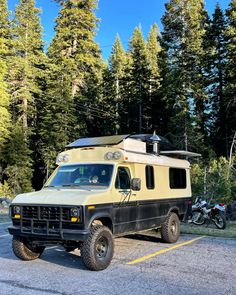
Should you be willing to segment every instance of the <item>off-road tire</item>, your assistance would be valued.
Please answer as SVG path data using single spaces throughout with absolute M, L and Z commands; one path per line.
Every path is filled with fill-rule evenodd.
M 167 217 L 165 221 L 162 225 L 161 228 L 161 236 L 163 241 L 167 243 L 174 243 L 178 240 L 180 233 L 180 223 L 178 215 L 176 213 L 172 212 Z
M 192 220 L 193 224 L 198 225 L 203 225 L 206 221 L 206 220 L 202 212 L 197 211 L 193 211 L 192 214 Z M 196 214 L 200 214 L 198 219 L 196 221 L 195 216 Z
M 222 230 L 226 228 L 226 217 L 224 213 L 220 212 L 216 214 L 214 218 L 214 222 L 216 226 L 218 229 L 222 229 Z M 219 216 L 218 219 L 221 219 L 221 223 L 218 223 L 216 219 L 217 217 L 218 216 Z
M 85 265 L 89 270 L 98 271 L 103 270 L 108 267 L 112 259 L 114 251 L 114 242 L 112 234 L 109 228 L 102 225 L 95 225 L 91 227 L 90 233 L 86 241 L 83 242 L 81 249 L 81 256 L 82 260 Z
M 41 246 L 33 247 L 24 239 L 20 237 L 14 236 L 13 235 L 12 244 L 12 248 L 15 255 L 17 257 L 22 260 L 27 261 L 34 260 L 40 257 L 42 254 L 45 248 L 46 247 Z

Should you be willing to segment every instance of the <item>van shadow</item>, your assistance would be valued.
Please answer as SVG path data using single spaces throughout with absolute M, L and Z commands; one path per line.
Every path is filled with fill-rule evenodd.
M 159 243 L 163 242 L 163 241 L 160 237 L 147 233 L 142 233 L 144 234 L 140 233 L 142 234 L 135 234 L 124 236 L 126 238 L 134 240 L 138 240 L 150 242 Z
M 87 269 L 84 265 L 80 256 L 80 251 L 76 250 L 72 252 L 66 252 L 63 248 L 58 246 L 58 248 L 45 250 L 43 254 L 40 258 L 40 260 L 45 261 L 45 262 L 54 264 L 69 268 L 76 269 L 87 270 Z

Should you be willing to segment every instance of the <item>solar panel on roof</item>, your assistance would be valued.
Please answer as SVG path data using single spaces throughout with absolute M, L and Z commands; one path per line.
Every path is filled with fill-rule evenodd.
M 99 146 L 114 145 L 118 144 L 124 140 L 126 138 L 130 136 L 128 135 L 115 135 L 113 136 L 96 137 L 88 138 L 81 138 L 77 140 L 66 146 L 66 148 L 83 147 Z

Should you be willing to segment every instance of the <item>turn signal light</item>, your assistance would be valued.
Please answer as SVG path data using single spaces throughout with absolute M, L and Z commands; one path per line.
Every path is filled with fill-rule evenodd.
M 20 214 L 15 214 L 14 217 L 15 218 L 19 219 L 21 216 Z
M 77 222 L 79 219 L 80 218 L 72 217 L 71 220 L 71 222 Z

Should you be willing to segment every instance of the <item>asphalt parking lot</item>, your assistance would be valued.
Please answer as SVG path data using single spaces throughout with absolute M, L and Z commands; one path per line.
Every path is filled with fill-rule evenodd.
M 146 232 L 141 234 L 115 239 L 115 253 L 111 266 L 102 272 L 94 272 L 86 270 L 81 261 L 79 251 L 68 253 L 59 247 L 51 247 L 46 250 L 40 259 L 29 262 L 20 261 L 13 254 L 11 248 L 11 237 L 7 232 L 7 224 L 0 224 L 0 294 L 22 294 L 26 295 L 31 294 L 37 295 L 52 294 L 133 294 L 137 295 L 158 294 L 182 294 L 186 295 L 195 294 L 205 295 L 210 294 L 231 294 L 236 295 L 236 239 L 230 239 L 210 237 L 202 237 L 190 235 L 182 235 L 177 244 L 169 244 L 161 243 L 160 239 L 152 232 Z

